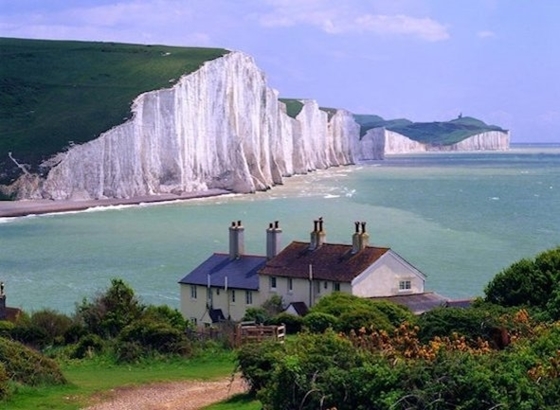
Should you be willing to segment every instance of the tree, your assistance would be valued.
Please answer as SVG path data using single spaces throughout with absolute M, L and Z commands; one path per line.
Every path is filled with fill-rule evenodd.
M 110 287 L 102 294 L 98 296 L 90 303 L 86 298 L 77 308 L 77 315 L 81 317 L 89 331 L 103 337 L 116 337 L 124 327 L 136 320 L 140 317 L 145 308 L 136 297 L 132 288 L 121 279 L 112 279 Z
M 522 259 L 496 275 L 486 287 L 484 291 L 486 297 L 486 301 L 504 306 L 529 306 L 544 309 L 551 298 L 553 292 L 560 280 L 560 247 L 540 253 L 534 260 L 528 259 Z

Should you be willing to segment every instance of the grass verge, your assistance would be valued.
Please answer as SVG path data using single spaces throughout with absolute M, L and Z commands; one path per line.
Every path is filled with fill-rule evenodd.
M 82 408 L 90 404 L 92 396 L 117 387 L 128 386 L 134 386 L 149 383 L 185 380 L 208 380 L 231 375 L 234 369 L 234 354 L 229 352 L 216 352 L 211 355 L 206 355 L 189 360 L 175 359 L 164 361 L 147 361 L 143 363 L 132 365 L 116 365 L 107 360 L 101 359 L 71 362 L 62 365 L 63 372 L 69 382 L 67 385 L 32 388 L 27 387 L 17 388 L 16 392 L 8 401 L 0 402 L 0 409 L 21 410 L 33 409 L 38 410 L 48 409 L 67 410 L 74 410 Z

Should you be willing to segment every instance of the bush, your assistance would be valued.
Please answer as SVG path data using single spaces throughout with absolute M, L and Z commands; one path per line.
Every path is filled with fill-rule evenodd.
M 13 331 L 14 325 L 12 322 L 6 321 L 0 321 L 0 337 L 11 337 L 11 332 Z
M 9 395 L 10 390 L 9 387 L 9 378 L 5 369 L 4 365 L 0 361 L 0 401 L 6 399 Z
M 275 325 L 279 325 L 284 324 L 286 327 L 286 334 L 294 334 L 300 332 L 303 324 L 303 318 L 299 316 L 283 312 L 277 315 L 269 321 L 270 324 Z
M 542 253 L 536 256 L 534 260 L 526 259 L 522 259 L 496 275 L 485 288 L 486 301 L 504 306 L 532 306 L 544 309 L 551 298 L 560 281 L 560 248 L 556 248 Z
M 72 326 L 72 319 L 66 315 L 51 309 L 44 309 L 36 312 L 32 313 L 30 319 L 31 325 L 43 330 L 46 337 L 45 338 L 44 343 L 51 345 L 56 344 L 60 345 L 64 343 L 65 339 L 64 337 L 69 328 Z
M 337 328 L 339 323 L 338 318 L 332 314 L 319 312 L 313 312 L 306 315 L 303 319 L 303 324 L 310 332 L 317 333 L 322 333 L 329 328 Z
M 177 309 L 173 309 L 166 305 L 155 306 L 151 305 L 146 308 L 143 313 L 142 318 L 146 320 L 156 321 L 167 324 L 176 329 L 182 332 L 186 330 L 186 328 L 191 326 L 191 321 L 187 322 L 182 315 Z
M 246 309 L 244 317 L 243 315 L 242 321 L 253 321 L 258 324 L 263 324 L 268 322 L 272 318 L 269 314 L 264 308 L 260 307 L 253 307 Z
M 71 357 L 80 359 L 93 356 L 94 354 L 98 354 L 103 352 L 106 348 L 106 344 L 104 340 L 99 336 L 94 334 L 89 334 L 82 337 L 78 342 Z
M 365 307 L 359 307 L 343 313 L 339 318 L 335 329 L 347 333 L 353 330 L 357 331 L 363 328 L 369 331 L 376 330 L 383 330 L 390 331 L 393 327 L 385 315 L 374 309 L 369 309 Z
M 0 361 L 3 365 L 7 376 L 12 380 L 26 385 L 35 386 L 43 384 L 60 384 L 67 383 L 57 364 L 53 360 L 49 359 L 37 352 L 24 346 L 20 343 L 3 338 L 0 338 Z
M 165 354 L 179 354 L 185 356 L 192 354 L 192 348 L 185 334 L 168 324 L 150 320 L 141 320 L 133 323 L 125 328 L 118 337 L 117 344 L 128 343 L 136 343 L 143 347 L 147 352 L 152 351 Z
M 77 316 L 82 319 L 89 332 L 104 337 L 116 337 L 122 329 L 134 321 L 140 318 L 145 308 L 136 297 L 131 287 L 123 281 L 119 279 L 111 279 L 111 285 L 104 293 L 99 295 L 90 303 L 86 298 L 77 308 Z
M 265 341 L 262 343 L 249 343 L 242 346 L 236 353 L 238 367 L 242 374 L 243 379 L 248 383 L 251 393 L 256 393 L 271 382 L 273 366 L 281 355 L 284 349 L 284 345 L 271 341 Z

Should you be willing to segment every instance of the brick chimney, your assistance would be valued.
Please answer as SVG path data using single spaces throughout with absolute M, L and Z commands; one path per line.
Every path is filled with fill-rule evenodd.
M 362 250 L 369 246 L 369 235 L 366 231 L 366 222 L 361 222 L 360 244 L 360 250 Z
M 366 231 L 366 222 L 355 222 L 355 231 L 352 237 L 352 254 L 355 254 L 366 248 L 369 244 L 369 235 Z
M 314 250 L 318 248 L 325 243 L 326 237 L 326 232 L 323 226 L 323 219 L 321 216 L 319 219 L 314 221 L 314 229 L 311 233 L 310 238 L 310 250 Z
M 355 231 L 353 235 L 352 236 L 352 254 L 356 254 L 357 253 L 361 250 L 360 246 L 360 222 L 356 221 L 355 224 Z
M 244 246 L 244 228 L 239 220 L 236 224 L 235 220 L 229 228 L 229 256 L 231 260 L 236 259 L 243 255 L 245 251 Z
M 281 235 L 282 231 L 279 226 L 279 222 L 275 220 L 274 224 L 272 223 L 269 224 L 269 228 L 265 231 L 267 232 L 266 237 L 266 249 L 267 259 L 271 259 L 279 253 L 281 249 Z

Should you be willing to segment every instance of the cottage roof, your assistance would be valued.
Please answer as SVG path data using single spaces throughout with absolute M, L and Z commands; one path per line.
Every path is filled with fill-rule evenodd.
M 448 299 L 434 292 L 424 292 L 426 293 L 414 294 L 407 294 L 369 298 L 373 300 L 383 300 L 406 306 L 415 314 L 420 314 L 438 307 L 445 307 L 449 301 Z
M 368 246 L 356 253 L 352 254 L 352 245 L 322 243 L 316 250 L 311 250 L 309 243 L 294 241 L 277 255 L 266 263 L 259 273 L 263 275 L 298 278 L 309 278 L 311 264 L 313 279 L 318 280 L 326 280 L 342 282 L 350 282 L 385 254 L 390 248 Z
M 227 276 L 227 288 L 251 290 L 258 290 L 259 285 L 258 272 L 267 260 L 265 256 L 242 255 L 232 260 L 228 254 L 219 253 L 215 253 L 178 282 L 181 284 L 207 286 L 209 282 L 212 287 L 218 287 L 225 288 Z

